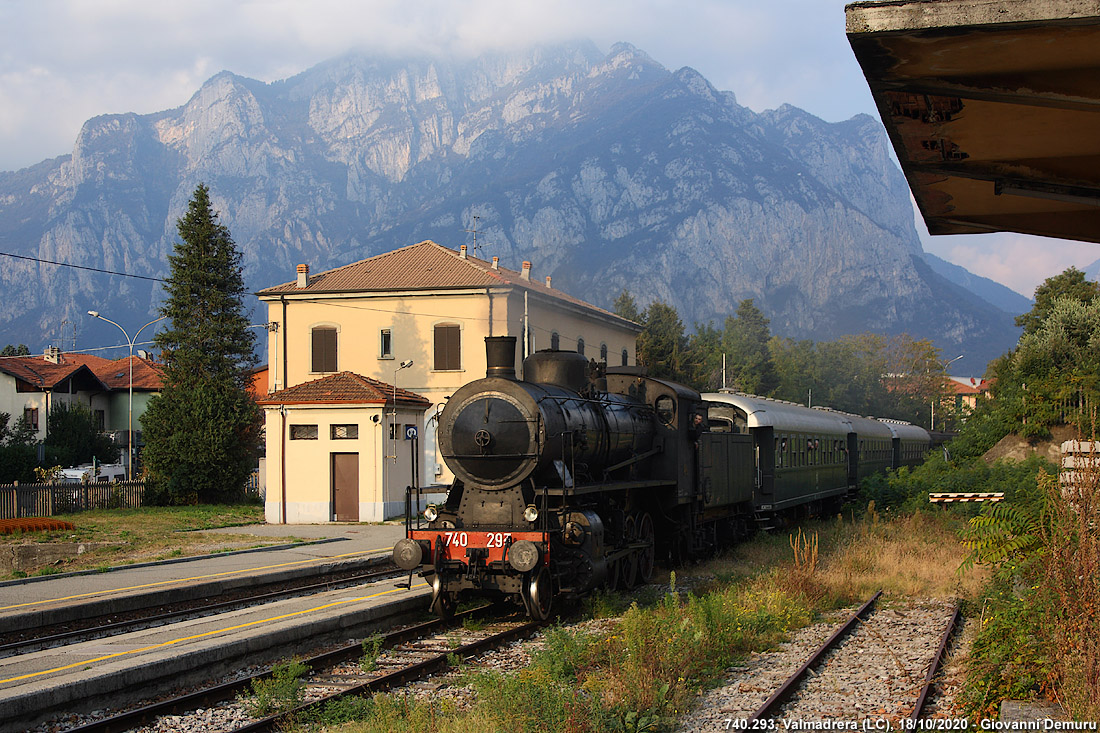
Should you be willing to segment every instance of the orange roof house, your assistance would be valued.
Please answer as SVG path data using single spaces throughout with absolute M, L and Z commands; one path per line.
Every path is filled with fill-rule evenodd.
M 264 409 L 267 450 L 265 465 L 267 521 L 275 523 L 309 523 L 339 521 L 378 521 L 403 514 L 405 506 L 405 487 L 410 484 L 413 467 L 419 455 L 418 437 L 424 426 L 424 412 L 432 404 L 428 399 L 411 391 L 344 370 L 272 393 L 257 400 Z
M 0 357 L 0 412 L 6 412 L 15 419 L 22 414 L 37 431 L 39 440 L 45 439 L 47 428 L 46 417 L 53 405 L 60 401 L 70 404 L 79 403 L 90 409 L 104 431 L 124 431 L 128 429 L 129 411 L 130 357 L 113 360 L 90 354 L 62 352 L 55 347 L 49 347 L 42 356 Z M 133 375 L 135 430 L 139 430 L 138 421 L 150 397 L 161 390 L 162 374 L 159 365 L 145 358 L 133 356 Z

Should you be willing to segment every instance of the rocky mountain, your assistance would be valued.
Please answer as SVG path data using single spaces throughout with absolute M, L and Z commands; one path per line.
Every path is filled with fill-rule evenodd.
M 197 182 L 203 181 L 244 254 L 247 283 L 256 289 L 292 279 L 296 263 L 309 263 L 315 272 L 428 238 L 457 248 L 475 227 L 482 256 L 498 255 L 507 267 L 533 260 L 535 276 L 553 275 L 555 286 L 605 307 L 625 288 L 643 305 L 658 297 L 676 306 L 686 323 L 721 320 L 749 296 L 770 318 L 774 334 L 819 340 L 866 330 L 934 337 L 947 353 L 966 352 L 971 372 L 1015 343 L 1011 316 L 936 273 L 920 249 L 905 181 L 891 159 L 883 127 L 865 114 L 832 125 L 790 105 L 756 114 L 689 68 L 671 72 L 633 46 L 618 44 L 605 55 L 590 44 L 578 43 L 464 60 L 341 57 L 271 85 L 224 72 L 214 76 L 181 108 L 148 115 L 107 115 L 87 121 L 71 154 L 0 176 L 0 252 L 163 278 L 177 220 Z M 135 328 L 149 318 L 160 291 L 158 283 L 0 257 L 0 340 L 41 344 L 68 338 L 61 321 L 79 323 L 78 346 L 86 348 L 119 335 L 95 330 L 83 314 L 91 307 Z

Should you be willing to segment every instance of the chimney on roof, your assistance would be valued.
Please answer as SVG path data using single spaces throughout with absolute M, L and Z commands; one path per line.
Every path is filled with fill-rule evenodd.
M 546 276 L 546 287 L 548 288 L 552 288 L 551 283 L 552 279 L 550 275 Z
M 44 360 L 55 364 L 59 364 L 61 360 L 61 351 L 59 347 L 55 346 L 47 346 L 44 352 Z
M 467 245 L 464 244 L 460 246 L 460 257 L 463 259 L 467 259 Z
M 299 264 L 297 267 L 297 278 L 296 287 L 301 288 L 305 288 L 309 286 L 310 282 L 310 268 L 308 264 Z
M 492 262 L 491 267 L 495 270 L 499 269 L 499 257 L 497 256 L 493 256 L 492 258 Z
M 530 280 L 531 268 L 532 266 L 530 261 L 523 261 L 522 265 L 521 274 L 521 278 L 525 280 Z

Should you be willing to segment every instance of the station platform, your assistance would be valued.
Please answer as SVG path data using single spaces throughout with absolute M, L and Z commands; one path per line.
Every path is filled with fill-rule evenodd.
M 292 598 L 104 639 L 91 640 L 0 659 L 0 732 L 23 730 L 55 713 L 88 711 L 102 706 L 102 698 L 138 700 L 167 684 L 204 684 L 248 665 L 276 661 L 321 644 L 365 636 L 397 615 L 412 617 L 426 612 L 431 592 L 422 579 L 414 577 L 412 589 L 399 588 L 395 579 Z M 236 587 L 264 579 L 316 571 L 323 567 L 376 563 L 388 557 L 393 544 L 404 535 L 403 525 L 320 525 L 287 527 L 287 535 L 327 540 L 277 549 L 197 557 L 88 575 L 53 576 L 38 582 L 0 584 L 0 623 L 27 623 L 36 618 L 69 616 L 92 608 L 143 607 L 203 596 L 222 583 Z M 254 530 L 268 535 L 281 529 L 265 525 Z M 253 530 L 235 527 L 233 533 Z
M 280 582 L 336 569 L 366 568 L 388 558 L 394 544 L 405 535 L 403 524 L 327 525 L 256 525 L 227 528 L 220 532 L 270 537 L 305 537 L 306 542 L 116 567 L 106 572 L 91 571 L 0 581 L 0 628 L 10 632 L 104 614 L 130 611 L 210 597 L 260 582 Z

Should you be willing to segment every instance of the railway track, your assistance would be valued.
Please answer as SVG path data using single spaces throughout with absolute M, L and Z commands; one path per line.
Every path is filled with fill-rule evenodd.
M 928 716 L 928 705 L 942 676 L 940 669 L 960 617 L 958 607 L 932 601 L 880 608 L 879 592 L 838 625 L 818 624 L 798 631 L 780 650 L 760 654 L 731 669 L 727 684 L 709 692 L 681 723 L 683 731 L 703 731 L 745 729 L 782 729 L 802 723 L 833 721 L 900 727 L 905 719 L 916 721 Z
M 378 569 L 363 573 L 361 569 L 325 574 L 319 583 L 314 576 L 257 585 L 225 594 L 222 600 L 212 603 L 181 602 L 166 610 L 162 607 L 136 610 L 123 614 L 106 615 L 82 619 L 76 622 L 29 629 L 0 637 L 0 659 L 80 641 L 102 638 L 165 625 L 183 620 L 202 617 L 281 599 L 338 589 L 398 576 L 406 574 L 390 562 L 379 563 Z
M 361 662 L 364 655 L 364 644 L 351 643 L 299 662 L 311 670 L 304 680 L 303 703 L 292 709 L 265 717 L 253 717 L 242 700 L 257 683 L 269 679 L 273 673 L 268 671 L 165 700 L 70 730 L 74 733 L 110 733 L 149 726 L 145 730 L 203 730 L 209 728 L 242 732 L 278 730 L 290 720 L 306 715 L 312 710 L 341 697 L 379 692 L 417 680 L 446 669 L 456 657 L 466 659 L 533 633 L 541 624 L 513 618 L 489 622 L 478 632 L 462 631 L 462 643 L 455 644 L 455 632 L 469 619 L 481 619 L 496 609 L 486 606 L 459 614 L 448 620 L 437 619 L 384 634 L 377 643 L 381 655 L 365 667 Z
M 934 651 L 922 658 L 903 654 L 892 648 L 891 639 L 898 635 L 896 629 L 888 634 L 884 633 L 885 627 L 902 625 L 904 632 L 921 633 L 905 612 L 893 610 L 875 612 L 874 606 L 882 594 L 880 590 L 844 622 L 748 719 L 750 727 L 775 717 L 793 721 L 845 718 L 877 718 L 894 721 L 901 717 L 916 721 L 922 718 L 952 634 L 958 623 L 960 613 L 957 603 L 943 628 Z M 887 678 L 901 685 L 886 685 L 894 698 L 861 706 L 849 693 L 871 678 Z M 907 715 L 900 714 L 905 706 L 898 696 L 911 698 Z

